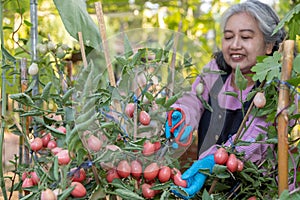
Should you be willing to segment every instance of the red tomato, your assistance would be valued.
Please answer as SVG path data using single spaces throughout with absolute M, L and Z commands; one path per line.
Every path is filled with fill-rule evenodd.
M 129 176 L 131 172 L 131 167 L 128 162 L 129 161 L 123 160 L 122 160 L 118 163 L 117 170 L 117 171 L 120 177 L 125 178 Z
M 34 138 L 34 139 L 30 144 L 31 150 L 35 151 L 35 152 L 40 150 L 41 148 L 42 150 L 43 144 L 42 139 L 38 137 Z
M 183 188 L 187 187 L 187 181 L 182 179 L 181 176 L 182 175 L 180 171 L 178 169 L 174 168 L 173 169 L 174 173 L 173 178 L 174 184 L 178 186 L 185 187 Z
M 70 161 L 71 160 L 69 154 L 68 150 L 61 150 L 61 151 L 56 154 L 56 155 L 58 158 L 58 163 L 61 165 L 67 165 Z
M 156 178 L 159 172 L 159 167 L 157 163 L 155 162 L 150 164 L 144 169 L 144 178 L 148 181 L 150 181 Z
M 141 111 L 139 115 L 139 122 L 143 125 L 149 125 L 151 120 L 150 115 L 145 111 Z
M 159 169 L 158 178 L 161 183 L 164 183 L 170 180 L 171 176 L 171 171 L 170 167 L 166 166 L 162 166 L 160 170 Z
M 147 199 L 150 199 L 154 197 L 155 195 L 155 191 L 150 188 L 153 187 L 149 184 L 145 183 L 142 185 L 142 192 L 143 196 Z
M 116 169 L 112 168 L 114 169 L 111 169 L 107 172 L 106 179 L 110 184 L 114 179 L 119 179 L 120 178 L 119 174 L 118 174 Z
M 22 174 L 22 178 L 21 178 L 23 182 L 25 179 L 26 177 L 27 179 L 28 173 L 29 172 L 23 172 Z
M 31 178 L 27 177 L 28 178 L 25 178 L 22 184 L 22 188 L 25 188 L 34 186 L 33 182 Z
M 157 141 L 153 143 L 155 147 L 155 151 L 158 151 L 161 147 L 161 142 L 159 141 Z
M 51 134 L 50 133 L 46 133 L 42 138 L 42 142 L 44 147 L 47 147 L 48 143 L 51 139 Z
M 237 159 L 235 155 L 236 154 L 230 154 L 228 159 L 226 163 L 227 169 L 231 172 L 233 172 L 237 171 L 238 164 Z
M 48 143 L 47 148 L 49 149 L 53 149 L 58 146 L 57 145 L 57 144 L 55 140 L 50 140 Z
M 260 92 L 257 92 L 253 100 L 254 105 L 258 108 L 262 108 L 264 107 L 266 103 L 266 99 L 264 93 Z
M 256 200 L 257 199 L 256 196 L 252 196 L 247 199 L 249 200 Z
M 61 126 L 57 128 L 57 130 L 65 134 L 66 134 L 66 128 L 62 126 Z
M 226 163 L 228 159 L 228 157 L 229 157 L 227 152 L 225 148 L 219 148 L 214 154 L 214 160 L 216 164 L 222 165 Z
M 55 148 L 51 149 L 51 152 L 55 155 L 57 155 L 59 152 L 63 150 L 61 147 L 53 147 Z
M 127 104 L 127 105 L 125 109 L 125 112 L 128 117 L 132 118 L 134 114 L 134 111 L 135 107 L 134 103 L 131 103 Z
M 244 164 L 240 159 L 237 159 L 238 164 L 237 169 L 237 171 L 241 172 L 243 170 Z
M 86 188 L 79 182 L 73 182 L 72 181 L 71 186 L 75 186 L 71 193 L 72 196 L 76 198 L 81 198 L 85 196 L 87 191 L 86 192 Z
M 87 145 L 89 150 L 97 152 L 98 151 L 102 148 L 102 146 L 103 142 L 100 139 L 93 135 L 91 135 L 87 140 Z
M 131 163 L 131 176 L 137 179 L 139 179 L 142 173 L 142 166 L 140 162 L 136 160 L 133 160 Z
M 44 190 L 41 192 L 41 199 L 39 200 L 57 200 L 57 196 L 55 194 L 51 189 L 48 188 Z
M 30 172 L 31 179 L 34 185 L 37 185 L 39 183 L 40 179 L 35 171 L 31 171 L 33 172 Z
M 71 172 L 75 172 L 74 173 L 71 179 L 73 180 L 71 181 L 78 182 L 83 182 L 86 178 L 86 173 L 84 169 L 82 168 L 81 167 L 78 171 L 78 167 L 77 169 L 76 167 L 72 169 Z
M 142 153 L 144 156 L 148 156 L 152 155 L 155 151 L 155 144 L 154 144 L 149 141 L 145 141 L 144 145 L 143 143 L 143 148 Z

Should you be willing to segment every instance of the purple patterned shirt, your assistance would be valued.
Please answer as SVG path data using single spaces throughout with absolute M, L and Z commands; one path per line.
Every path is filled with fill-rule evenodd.
M 204 85 L 204 90 L 202 96 L 206 102 L 209 98 L 209 92 L 213 85 L 220 75 L 221 74 L 208 72 L 203 70 L 201 77 L 198 76 L 192 85 L 192 90 L 183 94 L 182 98 L 178 99 L 176 103 L 171 107 L 179 107 L 183 109 L 186 115 L 186 123 L 193 127 L 193 130 L 198 130 L 199 122 L 203 113 L 205 109 L 203 105 L 199 99 L 196 94 L 196 87 L 201 80 Z M 232 110 L 240 109 L 242 105 L 240 101 L 240 92 L 235 90 L 231 85 L 232 77 L 231 73 L 226 80 L 218 96 L 220 107 Z M 264 118 L 259 117 L 253 118 L 251 114 L 246 122 L 246 126 L 249 127 L 243 135 L 241 140 L 245 141 L 254 142 L 256 138 L 259 134 L 267 134 L 264 130 L 260 129 L 259 126 L 266 127 L 271 124 L 266 123 Z M 262 161 L 269 145 L 270 144 L 254 143 L 248 146 L 237 146 L 236 149 L 237 151 L 246 153 L 244 159 L 247 160 L 249 159 L 253 162 Z M 220 71 L 214 59 L 203 68 L 213 71 Z M 198 159 L 200 159 L 210 154 L 213 154 L 216 150 L 217 145 L 213 145 L 213 146 L 201 154 Z M 251 91 L 252 87 L 251 85 L 242 91 L 242 98 L 244 102 L 248 94 Z M 224 92 L 236 92 L 239 96 L 238 98 L 228 95 L 224 94 Z M 234 141 L 235 135 L 234 135 L 231 140 L 225 143 L 226 147 L 231 145 L 230 141 Z

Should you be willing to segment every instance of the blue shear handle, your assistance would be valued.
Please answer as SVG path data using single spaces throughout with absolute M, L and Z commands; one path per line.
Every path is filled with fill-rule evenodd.
M 168 140 L 171 136 L 171 132 L 172 126 L 173 128 L 176 124 L 180 123 L 179 122 L 182 118 L 182 113 L 180 111 L 174 110 L 176 111 L 169 111 L 172 112 L 172 116 L 168 115 L 168 118 L 165 125 L 165 135 Z M 176 131 L 178 135 L 178 131 L 176 129 L 174 135 L 176 138 L 175 133 L 176 135 Z M 171 125 L 168 123 L 171 122 Z

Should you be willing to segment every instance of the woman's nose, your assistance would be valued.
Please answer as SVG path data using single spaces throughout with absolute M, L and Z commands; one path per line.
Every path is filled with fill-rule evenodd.
M 234 37 L 234 40 L 233 38 L 232 42 L 230 46 L 232 49 L 240 49 L 241 47 L 241 42 L 240 38 L 236 37 Z

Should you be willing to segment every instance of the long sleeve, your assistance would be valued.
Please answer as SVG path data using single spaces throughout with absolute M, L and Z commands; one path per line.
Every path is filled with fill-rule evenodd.
M 204 85 L 204 91 L 201 97 L 206 101 L 208 101 L 210 92 L 211 89 L 220 75 L 221 74 L 211 72 L 219 71 L 217 66 L 214 60 L 213 60 L 205 66 L 203 72 L 197 77 L 192 86 L 191 91 L 184 94 L 172 107 L 179 107 L 183 109 L 186 115 L 186 123 L 190 125 L 194 130 L 198 129 L 199 122 L 203 113 L 205 109 L 201 101 L 197 96 L 196 91 L 196 87 L 201 81 Z M 245 101 L 248 94 L 251 90 L 252 86 L 247 87 L 246 90 L 242 91 L 241 98 L 240 95 L 231 85 L 232 79 L 233 78 L 231 73 L 226 80 L 218 96 L 219 104 L 220 107 L 232 110 L 241 109 L 242 105 L 241 100 Z M 247 129 L 243 135 L 242 140 L 252 142 L 254 142 L 256 138 L 259 134 L 266 134 L 266 132 L 258 127 L 266 127 L 270 125 L 266 123 L 264 118 L 254 118 L 250 115 L 248 120 L 246 123 Z M 256 162 L 262 160 L 269 146 L 273 147 L 269 144 L 255 143 L 250 144 L 252 145 L 244 146 L 239 146 L 235 149 L 240 152 L 245 152 L 245 158 L 246 160 L 250 159 L 251 161 Z M 213 146 L 200 155 L 199 159 L 204 157 L 215 152 L 217 146 L 213 144 Z M 238 94 L 238 98 L 225 94 L 225 92 L 237 92 Z M 230 146 L 235 138 L 235 134 L 233 137 L 225 143 L 226 146 Z M 222 124 L 217 124 L 218 126 L 222 126 Z

